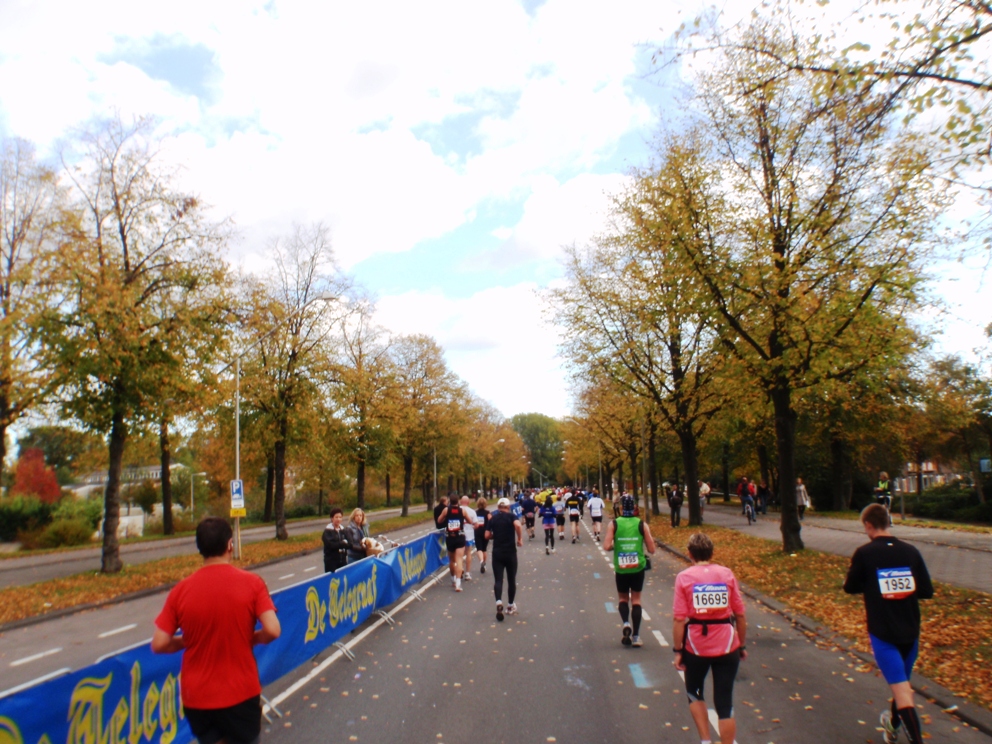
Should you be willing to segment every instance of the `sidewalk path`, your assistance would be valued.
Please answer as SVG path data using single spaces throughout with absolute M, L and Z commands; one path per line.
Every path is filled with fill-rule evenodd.
M 101 563 L 101 547 L 94 547 L 69 551 L 5 559 L 0 560 L 0 588 L 26 585 L 89 571 L 99 571 Z M 120 547 L 121 558 L 127 564 L 134 565 L 176 555 L 195 553 L 195 538 L 190 536 L 125 544 Z M 328 518 L 286 523 L 290 536 L 318 532 L 328 524 Z M 241 529 L 242 543 L 256 542 L 272 538 L 274 534 L 274 524 Z M 371 527 L 379 520 L 400 515 L 401 508 L 390 508 L 367 513 Z M 410 506 L 410 513 L 424 512 L 425 506 L 421 504 Z
M 894 535 L 915 545 L 923 556 L 932 577 L 936 580 L 959 587 L 992 593 L 992 535 L 903 526 L 897 524 L 891 529 Z M 802 539 L 807 548 L 847 556 L 852 555 L 855 549 L 867 541 L 859 521 L 808 516 L 802 523 Z M 778 513 L 759 517 L 758 522 L 750 526 L 739 512 L 739 504 L 728 507 L 709 505 L 704 511 L 704 522 L 734 529 L 766 539 L 781 541 Z M 687 519 L 688 510 L 683 508 L 683 525 Z

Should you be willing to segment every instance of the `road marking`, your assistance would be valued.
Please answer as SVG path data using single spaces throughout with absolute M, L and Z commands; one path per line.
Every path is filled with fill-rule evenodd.
M 644 621 L 650 622 L 652 620 L 651 619 L 648 613 L 642 608 L 642 617 Z
M 593 577 L 596 579 L 600 579 L 601 577 L 599 573 L 593 573 Z
M 309 572 L 314 571 L 318 568 L 315 566 L 313 567 L 312 567 L 304 569 L 304 572 Z
M 29 663 L 55 654 L 60 652 L 64 649 L 62 647 L 58 647 L 11 662 L 9 666 L 14 667 Z
M 605 607 L 607 612 L 611 614 L 615 612 L 616 611 L 612 602 L 605 602 Z
M 654 686 L 648 678 L 641 664 L 630 664 L 629 667 L 635 686 L 639 688 L 649 688 Z
M 98 638 L 102 639 L 121 633 L 126 632 L 133 629 L 137 627 L 137 624 L 135 623 L 105 632 L 98 635 Z
M 657 630 L 653 630 L 652 632 L 662 647 L 669 647 L 669 644 L 661 632 Z
M 291 578 L 295 576 L 295 572 L 287 575 L 279 577 L 278 580 L 282 581 Z
M 718 716 L 716 712 L 713 708 L 708 708 L 708 717 L 712 727 L 717 734 L 719 734 L 719 721 Z M 733 744 L 738 744 L 737 740 L 735 739 Z

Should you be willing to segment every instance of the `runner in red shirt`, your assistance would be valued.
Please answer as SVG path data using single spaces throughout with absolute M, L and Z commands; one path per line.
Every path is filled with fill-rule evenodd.
M 745 646 L 746 626 L 745 609 L 737 580 L 730 568 L 710 563 L 714 545 L 707 535 L 697 532 L 690 538 L 688 548 L 693 565 L 677 575 L 673 605 L 673 646 L 676 668 L 684 673 L 691 714 L 702 742 L 709 740 L 709 726 L 703 692 L 705 679 L 711 667 L 713 672 L 714 706 L 718 716 L 721 742 L 734 742 L 737 724 L 733 718 L 733 688 L 739 662 L 747 657 Z
M 204 560 L 202 567 L 171 590 L 162 611 L 155 621 L 156 628 L 150 645 L 154 653 L 184 652 L 181 668 L 181 695 L 186 717 L 199 744 L 248 744 L 258 740 L 261 727 L 260 682 L 252 647 L 257 644 L 266 644 L 279 637 L 281 627 L 264 581 L 256 575 L 231 566 L 233 544 L 231 527 L 225 520 L 211 516 L 200 522 L 196 534 L 196 545 Z M 257 620 L 261 622 L 262 628 L 255 630 Z

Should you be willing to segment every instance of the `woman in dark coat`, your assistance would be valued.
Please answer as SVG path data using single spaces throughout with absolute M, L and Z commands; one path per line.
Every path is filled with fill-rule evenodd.
M 327 525 L 322 535 L 322 540 L 324 552 L 324 572 L 332 572 L 346 565 L 347 561 L 348 542 L 347 535 L 342 525 L 343 513 L 339 507 L 331 508 L 331 523 Z

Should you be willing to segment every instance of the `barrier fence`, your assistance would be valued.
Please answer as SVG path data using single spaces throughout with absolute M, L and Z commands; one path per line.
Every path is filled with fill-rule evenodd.
M 179 695 L 181 654 L 153 655 L 147 642 L 99 660 L 90 666 L 0 698 L 0 744 L 105 744 L 151 742 L 186 744 L 193 738 L 184 717 Z M 263 687 L 285 676 L 339 641 L 375 613 L 397 602 L 403 595 L 448 562 L 443 538 L 435 532 L 376 557 L 271 593 L 282 628 L 280 638 L 254 650 Z

